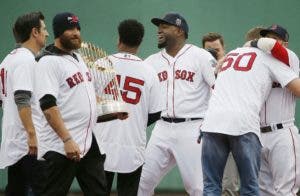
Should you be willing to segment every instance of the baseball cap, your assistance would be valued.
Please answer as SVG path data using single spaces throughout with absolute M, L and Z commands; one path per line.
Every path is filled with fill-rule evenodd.
M 54 35 L 55 39 L 56 38 L 63 34 L 65 30 L 72 29 L 75 27 L 79 29 L 80 31 L 80 26 L 78 17 L 72 13 L 68 12 L 58 13 L 53 19 L 53 23 L 52 23 Z
M 287 42 L 288 42 L 289 38 L 289 35 L 286 29 L 279 25 L 275 24 L 274 24 L 266 29 L 264 29 L 260 31 L 260 35 L 264 37 L 269 33 L 271 32 L 276 34 L 277 35 L 282 39 Z
M 188 36 L 189 28 L 186 21 L 180 14 L 176 13 L 168 13 L 162 18 L 152 18 L 151 21 L 154 25 L 159 26 L 159 24 L 163 23 L 167 23 L 178 27 L 181 28 Z

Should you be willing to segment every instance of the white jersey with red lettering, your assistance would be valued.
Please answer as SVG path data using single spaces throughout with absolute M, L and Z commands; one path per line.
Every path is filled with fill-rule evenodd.
M 161 115 L 167 117 L 188 118 L 196 118 L 194 117 L 204 118 L 208 105 L 208 100 L 210 96 L 211 88 L 213 86 L 215 78 L 212 67 L 216 62 L 209 52 L 206 51 L 191 44 L 186 44 L 178 53 L 174 58 L 167 54 L 165 50 L 150 56 L 145 61 L 151 64 L 155 69 L 157 73 L 164 92 L 163 96 L 165 96 L 164 100 L 166 101 L 166 109 Z M 201 90 L 201 93 L 197 92 Z
M 146 146 L 146 131 L 148 118 L 148 114 L 162 111 L 162 103 L 160 98 L 161 94 L 161 89 L 154 69 L 138 57 L 132 54 L 126 53 L 118 53 L 108 57 L 111 61 L 115 70 L 116 70 L 118 80 L 120 85 L 121 95 L 129 111 L 129 117 L 125 120 L 118 120 L 97 124 L 94 134 L 95 135 L 101 150 L 106 154 L 106 158 L 104 168 L 107 171 L 123 173 L 129 173 L 134 171 L 144 163 L 144 154 Z
M 34 94 L 34 69 L 36 65 L 34 54 L 29 50 L 25 48 L 17 48 L 7 55 L 1 64 L 0 70 L 1 82 L 1 96 L 3 112 L 2 125 L 2 138 L 0 154 L 0 169 L 14 164 L 24 156 L 28 154 L 27 133 L 20 119 L 17 106 L 14 100 L 14 93 L 19 90 L 28 91 L 32 93 L 31 101 L 32 117 L 36 132 L 40 127 L 40 119 L 41 113 Z
M 273 83 L 272 89 L 268 98 L 264 104 L 260 114 L 261 118 L 262 134 L 262 142 L 263 146 L 262 150 L 261 167 L 259 178 L 259 183 L 261 194 L 263 196 L 280 195 L 289 196 L 296 195 L 297 192 L 300 186 L 300 168 L 298 167 L 300 164 L 300 149 L 299 132 L 297 128 L 294 124 L 296 103 L 296 98 L 287 88 L 283 88 L 277 83 Z M 287 58 L 289 62 L 289 67 L 299 76 L 299 60 L 295 53 L 288 49 L 287 50 Z
M 91 145 L 92 139 L 92 131 L 94 128 L 96 121 L 96 97 L 91 75 L 86 65 L 79 54 L 76 54 L 77 58 L 76 59 L 70 55 L 46 55 L 39 60 L 36 72 L 37 94 L 38 99 L 41 99 L 44 95 L 49 94 L 56 98 L 56 103 L 65 125 L 74 141 L 78 144 L 81 152 L 81 157 L 83 157 L 88 151 Z M 41 158 L 47 151 L 54 151 L 65 155 L 64 144 L 57 134 L 50 126 L 43 115 L 42 124 L 43 122 L 43 128 L 37 132 L 39 145 L 38 152 L 38 158 Z
M 196 142 L 199 134 L 199 130 L 207 109 L 211 91 L 215 78 L 213 65 L 215 61 L 211 54 L 205 50 L 190 44 L 185 44 L 175 57 L 170 56 L 165 49 L 148 57 L 145 61 L 155 68 L 158 77 L 163 91 L 163 101 L 166 106 L 166 110 L 162 112 L 162 119 L 157 122 L 154 128 L 146 149 L 145 160 L 140 181 L 138 193 L 139 196 L 147 196 L 153 194 L 154 189 L 165 174 L 169 171 L 177 164 L 186 190 L 190 196 L 202 195 L 203 187 L 201 159 L 201 153 L 202 145 Z
M 268 98 L 264 104 L 260 114 L 261 118 L 261 126 L 266 126 L 276 123 L 274 124 L 281 123 L 293 123 L 295 119 L 296 98 L 289 90 L 285 88 L 281 88 L 280 84 L 274 82 L 272 85 L 272 89 Z M 299 75 L 299 60 L 295 53 L 288 49 L 287 48 L 289 59 L 289 65 L 292 70 L 298 75 Z
M 267 54 L 255 48 L 238 48 L 230 52 L 226 58 L 216 81 L 205 120 L 201 129 L 205 132 L 211 132 L 232 135 L 241 135 L 251 132 L 255 133 L 260 139 L 260 121 L 259 112 L 271 89 L 272 81 L 275 81 L 284 86 L 294 79 L 298 77 L 289 67 L 273 58 L 270 54 Z

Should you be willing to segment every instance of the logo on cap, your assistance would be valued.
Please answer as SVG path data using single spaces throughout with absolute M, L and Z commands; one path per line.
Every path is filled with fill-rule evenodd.
M 177 18 L 175 22 L 176 25 L 179 26 L 180 26 L 182 22 L 181 19 Z
M 276 25 L 271 25 L 273 26 L 269 29 L 276 30 L 278 26 Z
M 78 23 L 79 21 L 78 17 L 76 16 L 72 16 L 70 17 L 71 16 L 67 17 L 67 20 L 71 23 Z

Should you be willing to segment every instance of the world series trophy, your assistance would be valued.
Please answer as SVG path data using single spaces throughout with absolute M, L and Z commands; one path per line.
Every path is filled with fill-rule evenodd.
M 97 47 L 91 43 L 83 42 L 80 49 L 78 51 L 87 65 L 91 74 L 92 78 L 94 79 L 94 83 L 97 101 L 97 122 L 104 122 L 116 119 L 123 119 L 127 117 L 128 113 L 126 105 L 122 98 L 119 87 L 118 83 L 115 69 L 113 67 L 112 63 L 107 56 L 106 52 L 100 48 Z

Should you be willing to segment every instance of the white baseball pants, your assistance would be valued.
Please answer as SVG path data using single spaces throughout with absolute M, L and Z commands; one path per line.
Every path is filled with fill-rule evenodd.
M 189 195 L 194 196 L 202 196 L 203 188 L 203 181 L 201 161 L 201 149 L 202 143 L 198 144 L 197 141 L 202 120 L 197 120 L 179 123 L 170 123 L 162 120 L 158 120 L 155 126 L 145 152 L 145 163 L 143 167 L 138 192 L 138 196 L 149 196 L 154 194 L 154 190 L 164 176 L 177 164 L 184 184 L 184 186 Z

